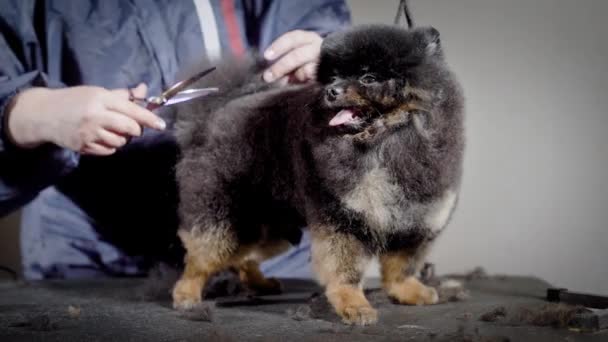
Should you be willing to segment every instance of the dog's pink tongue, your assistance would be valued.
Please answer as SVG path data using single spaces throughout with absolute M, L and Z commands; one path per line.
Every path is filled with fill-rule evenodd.
M 332 126 L 337 126 L 345 124 L 354 121 L 355 117 L 353 111 L 352 111 L 348 109 L 344 109 L 339 112 L 330 120 L 329 125 Z

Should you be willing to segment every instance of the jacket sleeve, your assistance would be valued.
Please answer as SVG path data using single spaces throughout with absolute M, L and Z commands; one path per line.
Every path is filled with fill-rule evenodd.
M 351 19 L 349 8 L 344 0 L 310 0 L 306 1 L 296 0 L 250 0 L 245 2 L 247 17 L 253 19 L 248 22 L 246 31 L 249 42 L 252 46 L 256 46 L 262 51 L 268 47 L 274 40 L 284 33 L 297 29 L 313 31 L 323 36 L 350 25 Z
M 7 135 L 5 114 L 7 107 L 13 97 L 21 91 L 34 86 L 49 87 L 62 87 L 60 83 L 50 81 L 44 71 L 44 55 L 34 27 L 35 1 L 29 0 L 22 1 L 14 0 L 0 6 L 0 168 L 0 217 L 5 215 L 25 204 L 36 196 L 39 191 L 52 184 L 60 177 L 74 168 L 78 162 L 78 154 L 74 152 L 51 145 L 44 145 L 38 148 L 25 150 L 13 145 Z

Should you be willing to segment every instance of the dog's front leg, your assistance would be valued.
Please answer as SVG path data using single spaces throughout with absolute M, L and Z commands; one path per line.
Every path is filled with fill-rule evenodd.
M 186 250 L 185 265 L 184 271 L 180 278 L 176 283 L 172 291 L 173 301 L 173 307 L 182 310 L 187 310 L 192 308 L 201 302 L 202 298 L 202 290 L 211 275 L 240 260 L 240 256 L 249 250 L 239 247 L 235 234 L 229 225 L 212 225 L 202 229 L 195 227 L 189 230 L 181 229 L 178 233 Z
M 370 259 L 370 255 L 356 238 L 348 234 L 333 232 L 330 227 L 322 226 L 311 227 L 312 243 L 312 259 L 313 267 L 320 283 L 325 287 L 325 293 L 328 300 L 346 324 L 366 325 L 375 323 L 377 319 L 377 311 L 373 308 L 365 297 L 362 287 L 363 274 Z

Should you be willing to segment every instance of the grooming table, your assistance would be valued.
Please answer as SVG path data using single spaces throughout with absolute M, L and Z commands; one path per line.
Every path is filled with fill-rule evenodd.
M 551 286 L 542 280 L 528 277 L 499 276 L 465 280 L 465 287 L 471 296 L 464 301 L 450 302 L 429 306 L 404 306 L 392 304 L 381 291 L 370 289 L 367 297 L 379 311 L 379 324 L 366 327 L 344 326 L 332 312 L 322 296 L 311 296 L 320 290 L 314 283 L 302 280 L 285 280 L 285 294 L 259 297 L 220 297 L 211 308 L 212 321 L 188 320 L 172 309 L 168 294 L 161 299 L 142 299 L 141 289 L 146 279 L 123 279 L 92 281 L 62 281 L 16 282 L 7 280 L 0 282 L 0 341 L 141 341 L 312 341 L 403 341 L 407 340 L 462 341 L 608 341 L 608 331 L 585 333 L 562 327 L 538 326 L 517 320 L 523 309 L 548 305 L 545 299 L 546 289 Z M 371 280 L 371 288 L 378 284 L 378 280 Z

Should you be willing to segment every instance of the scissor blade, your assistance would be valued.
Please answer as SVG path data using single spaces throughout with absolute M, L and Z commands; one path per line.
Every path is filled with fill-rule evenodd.
M 190 89 L 184 90 L 178 93 L 167 101 L 164 105 L 167 106 L 187 101 L 197 98 L 209 95 L 210 94 L 218 92 L 220 90 L 217 88 L 203 88 L 199 89 Z
M 214 71 L 217 67 L 212 67 L 207 69 L 187 79 L 177 83 L 162 93 L 162 97 L 169 99 L 176 95 L 178 93 L 182 91 L 189 86 L 203 77 Z

